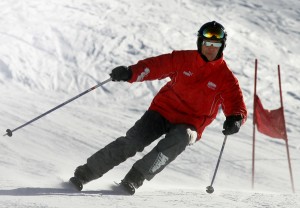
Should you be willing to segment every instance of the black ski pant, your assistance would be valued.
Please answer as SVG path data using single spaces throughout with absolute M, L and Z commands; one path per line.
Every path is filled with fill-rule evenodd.
M 165 133 L 165 137 L 159 141 L 157 145 L 147 154 L 142 158 L 134 163 L 133 167 L 141 173 L 147 180 L 151 180 L 155 175 L 161 171 L 182 152 L 183 152 L 188 144 L 196 139 L 197 133 L 193 126 L 184 124 L 172 124 L 156 111 L 148 110 L 135 124 L 134 126 L 127 131 L 126 136 L 120 137 L 97 152 L 87 159 L 87 165 L 91 170 L 96 178 L 100 177 L 115 166 L 116 166 L 123 162 L 128 158 L 134 156 L 137 152 L 141 152 L 147 146 L 160 137 Z

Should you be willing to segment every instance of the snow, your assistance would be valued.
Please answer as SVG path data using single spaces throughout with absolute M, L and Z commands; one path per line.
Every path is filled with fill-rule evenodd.
M 189 148 L 150 182 L 146 181 L 134 196 L 115 195 L 110 188 L 114 181 L 120 181 L 131 167 L 134 162 L 150 150 L 156 142 L 134 157 L 129 159 L 99 179 L 86 185 L 82 193 L 76 193 L 64 188 L 62 184 L 72 175 L 75 168 L 84 163 L 89 156 L 127 131 L 148 107 L 153 97 L 167 80 L 131 84 L 110 82 L 35 122 L 13 133 L 13 137 L 2 137 L 0 143 L 0 207 L 58 207 L 173 207 L 241 207 L 300 208 L 300 162 L 300 129 L 299 122 L 300 96 L 299 82 L 300 48 L 300 3 L 296 0 L 259 1 L 233 0 L 196 1 L 188 0 L 130 0 L 85 0 L 11 1 L 5 0 L 0 2 L 0 91 L 1 95 L 0 110 L 1 115 L 0 126 L 4 135 L 7 128 L 13 129 L 84 91 L 109 78 L 109 73 L 114 66 L 134 64 L 141 59 L 177 50 L 196 49 L 196 32 L 203 23 L 214 20 L 221 22 L 228 30 L 228 40 L 224 58 L 240 81 L 249 113 L 248 120 L 239 133 L 228 137 L 214 185 L 214 194 L 207 194 L 204 188 L 210 184 L 224 137 L 220 131 L 225 117 L 220 113 L 215 121 L 206 129 L 201 140 Z M 254 58 L 258 59 L 258 93 L 265 107 L 273 110 L 280 106 L 277 72 L 277 65 L 280 64 L 285 114 L 296 194 L 292 193 L 284 140 L 272 139 L 257 132 L 256 145 L 255 188 L 251 189 L 252 147 L 252 123 L 254 80 Z

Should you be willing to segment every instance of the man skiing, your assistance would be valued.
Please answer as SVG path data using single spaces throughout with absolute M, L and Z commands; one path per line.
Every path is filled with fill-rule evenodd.
M 241 126 L 246 120 L 247 112 L 242 93 L 237 79 L 227 66 L 223 56 L 223 51 L 226 46 L 227 33 L 222 25 L 213 21 L 203 25 L 198 32 L 197 46 L 198 50 L 174 51 L 169 54 L 148 58 L 128 67 L 120 66 L 113 69 L 110 75 L 113 81 L 141 82 L 147 80 L 163 79 L 169 77 L 170 81 L 163 86 L 154 98 L 149 108 L 141 118 L 127 131 L 126 135 L 118 138 L 88 158 L 86 164 L 77 167 L 70 181 L 81 191 L 83 185 L 95 179 L 99 178 L 108 171 L 143 149 L 161 136 L 165 135 L 152 150 L 139 160 L 135 162 L 131 169 L 121 182 L 121 186 L 130 194 L 134 194 L 136 189 L 140 187 L 145 179 L 150 180 L 161 171 L 190 145 L 200 139 L 203 131 L 216 117 L 220 105 L 226 117 L 223 126 L 223 135 L 230 135 L 238 132 Z

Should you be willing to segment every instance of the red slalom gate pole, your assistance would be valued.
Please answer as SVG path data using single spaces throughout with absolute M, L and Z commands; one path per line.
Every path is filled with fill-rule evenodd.
M 293 193 L 295 193 L 295 189 L 293 177 L 291 164 L 289 148 L 288 143 L 288 139 L 287 135 L 285 119 L 284 115 L 281 116 L 284 120 L 285 139 L 284 139 L 285 141 L 287 153 L 288 164 L 289 166 L 290 179 Z M 284 109 L 283 106 L 282 89 L 281 86 L 281 80 L 280 69 L 280 65 L 278 65 L 278 74 L 279 84 L 280 96 L 280 100 L 282 109 Z M 284 110 L 282 110 L 282 113 L 284 114 Z
M 257 75 L 258 61 L 259 60 L 255 59 L 255 69 L 254 86 L 254 90 L 253 107 L 253 137 L 252 154 L 252 189 L 254 188 L 254 184 L 255 170 L 255 142 L 256 138 L 255 125 L 255 120 L 256 120 L 255 116 L 256 100 L 256 93 L 257 79 Z

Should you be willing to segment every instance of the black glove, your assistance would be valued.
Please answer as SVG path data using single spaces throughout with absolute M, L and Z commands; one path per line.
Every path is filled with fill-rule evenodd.
M 130 80 L 132 76 L 132 72 L 130 68 L 125 66 L 119 66 L 115 68 L 114 68 L 111 73 L 110 75 L 112 79 L 112 81 L 126 81 Z
M 223 129 L 225 129 L 221 132 L 225 135 L 230 135 L 238 132 L 241 126 L 243 117 L 240 115 L 230 115 L 232 116 L 227 116 L 225 121 L 223 125 Z

